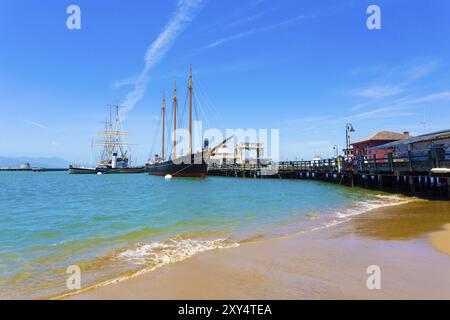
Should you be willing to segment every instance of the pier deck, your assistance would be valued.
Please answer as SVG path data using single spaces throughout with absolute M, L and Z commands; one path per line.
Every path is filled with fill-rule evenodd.
M 365 187 L 390 192 L 403 193 L 420 197 L 435 198 L 450 198 L 450 150 L 439 154 L 409 153 L 403 156 L 394 156 L 390 154 L 384 157 L 380 156 L 368 159 L 358 158 L 348 161 L 341 157 L 332 159 L 309 161 L 291 161 L 275 163 L 268 166 L 247 164 L 243 165 L 230 164 L 232 165 L 209 166 L 208 175 L 247 178 L 270 178 L 293 179 L 311 179 L 351 186 Z

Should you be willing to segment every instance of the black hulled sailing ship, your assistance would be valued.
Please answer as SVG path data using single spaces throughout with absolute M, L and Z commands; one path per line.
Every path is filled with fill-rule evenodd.
M 165 98 L 163 95 L 162 112 L 162 145 L 161 156 L 155 154 L 155 158 L 147 163 L 145 169 L 150 175 L 168 176 L 177 177 L 206 177 L 208 166 L 207 161 L 214 150 L 220 146 L 210 149 L 206 139 L 201 151 L 194 153 L 192 146 L 192 125 L 193 93 L 192 66 L 190 68 L 188 92 L 188 150 L 187 154 L 181 156 L 177 156 L 177 143 L 176 139 L 177 121 L 177 88 L 175 83 L 173 102 L 173 138 L 172 157 L 167 160 L 165 158 L 165 127 L 166 109 Z M 228 139 L 219 145 L 225 144 Z
M 115 173 L 141 173 L 145 172 L 145 168 L 142 166 L 130 166 L 130 143 L 124 141 L 127 136 L 131 135 L 131 133 L 121 129 L 121 124 L 119 112 L 119 105 L 110 106 L 111 110 L 109 120 L 105 120 L 105 126 L 104 130 L 97 134 L 97 140 L 95 144 L 100 150 L 100 159 L 96 167 L 89 167 L 73 165 L 69 166 L 69 173 L 74 174 L 96 174 L 100 173 L 104 174 Z M 113 120 L 112 113 L 113 107 L 115 110 L 115 115 Z

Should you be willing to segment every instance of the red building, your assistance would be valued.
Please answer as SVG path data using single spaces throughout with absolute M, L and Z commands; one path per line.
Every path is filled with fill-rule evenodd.
M 356 142 L 352 143 L 354 156 L 367 156 L 373 155 L 373 150 L 370 155 L 368 153 L 368 149 L 379 146 L 389 143 L 401 140 L 405 140 L 411 138 L 409 132 L 399 133 L 387 131 L 380 131 Z M 384 154 L 389 153 L 389 150 L 380 149 L 374 153 L 382 153 Z

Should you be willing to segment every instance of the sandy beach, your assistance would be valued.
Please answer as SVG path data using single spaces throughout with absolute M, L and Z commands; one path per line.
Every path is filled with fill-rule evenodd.
M 450 203 L 445 201 L 431 201 L 419 200 L 403 205 L 377 209 L 355 217 L 344 223 L 324 229 L 267 240 L 243 243 L 239 247 L 212 251 L 200 254 L 181 262 L 175 263 L 124 281 L 90 290 L 65 298 L 72 299 L 450 299 Z M 379 266 L 381 271 L 381 290 L 367 290 L 367 268 L 372 265 Z

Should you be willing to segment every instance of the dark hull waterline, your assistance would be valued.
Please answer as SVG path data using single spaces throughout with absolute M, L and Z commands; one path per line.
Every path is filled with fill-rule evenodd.
M 207 164 L 203 162 L 198 164 L 176 164 L 171 161 L 166 161 L 166 162 L 151 164 L 146 164 L 146 172 L 151 175 L 155 175 L 162 176 L 170 175 L 174 177 L 205 177 L 207 172 Z

